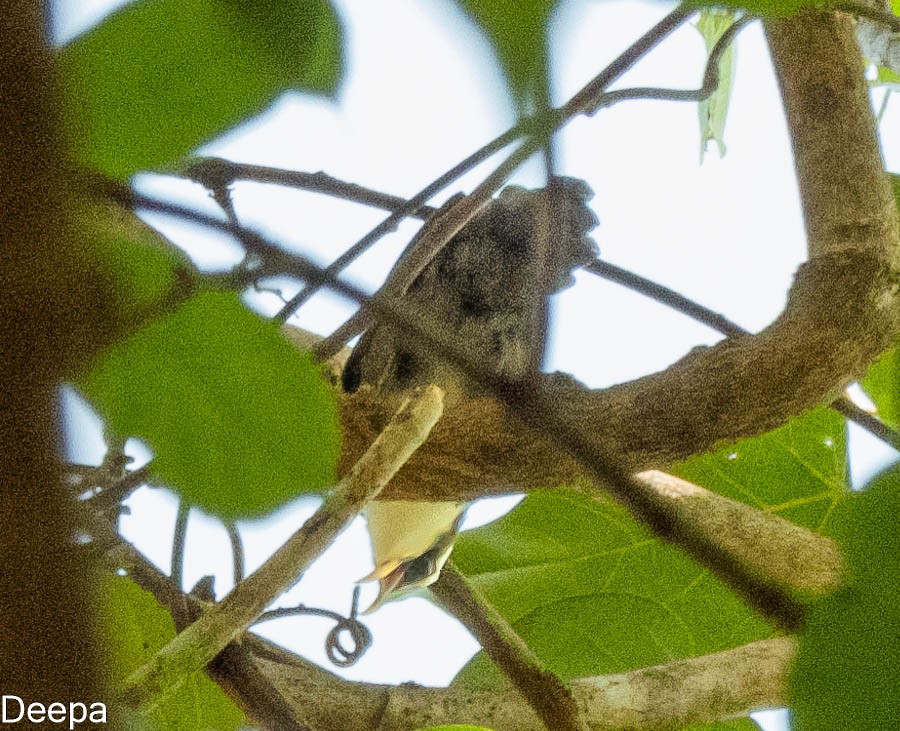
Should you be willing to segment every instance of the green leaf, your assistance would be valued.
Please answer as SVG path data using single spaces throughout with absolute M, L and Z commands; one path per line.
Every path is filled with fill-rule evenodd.
M 883 85 L 900 85 L 900 75 L 891 69 L 883 66 L 878 66 L 877 75 L 875 79 L 871 84 L 874 86 Z
M 112 204 L 81 202 L 73 206 L 73 217 L 78 235 L 82 240 L 92 266 L 104 280 L 115 301 L 117 326 L 116 335 L 131 334 L 149 317 L 158 315 L 176 288 L 190 285 L 193 269 L 187 257 L 132 213 Z
M 759 437 L 743 440 L 689 460 L 671 470 L 676 475 L 725 496 L 773 513 L 810 529 L 821 531 L 831 510 L 845 495 L 849 488 L 845 420 L 835 412 L 824 407 L 811 411 L 779 428 Z
M 454 725 L 444 725 L 419 729 L 417 731 L 493 731 L 485 727 L 468 725 L 464 724 L 460 725 L 452 724 Z
M 138 170 L 171 162 L 261 110 L 288 88 L 333 96 L 342 73 L 341 29 L 328 0 L 288 0 L 248 3 L 231 0 L 145 0 L 127 5 L 61 51 L 59 59 L 73 147 L 79 162 L 115 177 L 126 177 Z
M 80 385 L 117 434 L 141 437 L 156 452 L 152 467 L 160 480 L 178 490 L 191 503 L 225 519 L 265 514 L 300 493 L 320 490 L 334 481 L 340 436 L 334 392 L 310 358 L 296 351 L 279 333 L 276 326 L 249 312 L 232 293 L 200 292 L 173 313 L 153 321 L 131 337 L 104 350 Z
M 735 62 L 735 47 L 732 41 L 719 59 L 719 82 L 715 91 L 705 100 L 699 102 L 698 109 L 700 123 L 701 141 L 700 159 L 702 164 L 710 139 L 717 143 L 720 158 L 725 156 L 724 130 L 730 98 Z M 695 28 L 703 35 L 708 55 L 721 37 L 735 21 L 736 13 L 717 9 L 706 9 L 702 11 Z
M 516 509 L 493 524 L 461 534 L 454 553 L 455 563 L 484 593 L 549 668 L 565 679 L 624 671 L 718 651 L 771 635 L 771 628 L 736 598 L 725 586 L 675 548 L 650 536 L 619 505 L 592 500 L 580 494 L 560 490 L 530 494 Z M 771 433 L 684 463 L 676 472 L 704 486 L 814 529 L 822 525 L 834 504 L 842 499 L 847 485 L 843 419 L 822 408 Z M 503 683 L 500 674 L 480 652 L 453 682 L 476 687 Z
M 900 713 L 900 636 L 897 630 L 900 625 L 900 545 L 900 469 L 895 467 L 877 478 L 865 492 L 851 496 L 834 521 L 835 533 L 845 552 L 852 584 L 812 607 L 801 641 L 793 678 L 793 706 L 797 727 L 802 731 L 833 729 L 859 730 L 896 728 Z
M 170 615 L 153 597 L 128 578 L 118 577 L 105 577 L 100 586 L 99 616 L 111 657 L 111 665 L 116 677 L 123 678 L 152 658 L 155 653 L 175 636 L 175 628 Z M 224 694 L 218 686 L 201 671 L 196 673 L 177 690 L 164 697 L 158 707 L 144 718 L 133 720 L 133 728 L 157 728 L 169 731 L 205 731 L 209 729 L 228 731 L 239 728 L 245 721 L 244 715 Z
M 871 367 L 861 383 L 864 390 L 876 406 L 878 417 L 886 424 L 895 429 L 900 428 L 900 347 L 895 347 L 884 353 Z
M 653 539 L 617 505 L 600 503 L 578 493 L 559 491 L 531 493 L 516 509 L 496 523 L 461 535 L 454 552 L 455 562 L 484 593 L 549 668 L 565 680 L 577 677 L 620 672 L 723 649 L 768 635 L 768 629 L 726 589 L 673 547 Z M 501 675 L 481 652 L 453 682 L 475 687 L 503 684 Z
M 496 51 L 520 110 L 535 111 L 545 102 L 547 90 L 547 24 L 557 0 L 522 0 L 516 3 L 509 0 L 457 0 L 465 11 L 483 29 Z
M 739 10 L 745 10 L 755 15 L 771 17 L 782 17 L 794 15 L 804 10 L 827 7 L 828 3 L 823 0 L 690 0 L 687 5 L 699 8 L 712 7 L 727 7 Z

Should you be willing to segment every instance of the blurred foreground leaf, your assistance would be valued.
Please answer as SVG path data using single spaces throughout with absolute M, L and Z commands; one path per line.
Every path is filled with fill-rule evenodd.
M 813 606 L 801 643 L 794 674 L 793 701 L 797 728 L 803 731 L 834 729 L 861 730 L 895 728 L 900 715 L 900 639 L 900 521 L 900 469 L 895 467 L 874 480 L 865 492 L 852 495 L 835 517 L 833 533 L 841 544 L 848 562 L 849 586 Z
M 79 385 L 117 434 L 143 438 L 155 452 L 153 468 L 159 480 L 179 491 L 188 502 L 224 519 L 264 515 L 298 494 L 320 490 L 334 481 L 340 436 L 335 396 L 317 366 L 283 339 L 276 326 L 248 311 L 232 293 L 200 292 L 172 313 L 156 319 L 132 336 L 106 349 Z
M 524 0 L 515 3 L 504 0 L 458 0 L 463 8 L 485 32 L 496 51 L 520 111 L 536 111 L 532 105 L 542 103 L 546 94 L 547 74 L 547 24 L 557 0 Z
M 72 145 L 80 162 L 108 175 L 124 178 L 138 170 L 172 162 L 253 114 L 260 112 L 282 92 L 291 89 L 333 96 L 342 73 L 342 33 L 335 13 L 327 0 L 287 0 L 247 3 L 230 0 L 145 0 L 127 5 L 58 52 Z

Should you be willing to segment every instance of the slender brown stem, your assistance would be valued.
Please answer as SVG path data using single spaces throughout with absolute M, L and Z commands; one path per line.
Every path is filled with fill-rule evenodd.
M 272 184 L 315 192 L 357 203 L 390 211 L 397 211 L 408 203 L 406 199 L 342 180 L 322 172 L 310 173 L 257 165 L 237 163 L 218 158 L 201 158 L 191 162 L 184 171 L 185 177 L 202 184 L 211 190 L 230 185 L 236 181 L 241 180 Z M 408 215 L 426 220 L 436 209 L 431 206 L 424 205 Z
M 183 584 L 185 553 L 188 521 L 190 514 L 190 506 L 183 498 L 179 500 L 173 538 L 173 545 L 171 558 L 170 571 L 173 581 L 181 589 Z
M 509 678 L 550 731 L 581 731 L 583 727 L 579 718 L 578 709 L 569 689 L 553 672 L 543 666 L 540 660 L 506 620 L 456 568 L 450 560 L 444 567 L 438 580 L 431 587 L 431 591 L 441 604 L 471 631 L 489 657 Z

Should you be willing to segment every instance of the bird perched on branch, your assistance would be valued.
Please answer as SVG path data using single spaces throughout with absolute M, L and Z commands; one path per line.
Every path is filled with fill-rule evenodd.
M 545 189 L 531 190 L 508 185 L 448 243 L 422 271 L 402 298 L 456 336 L 487 370 L 510 380 L 525 378 L 538 362 L 542 345 L 534 336 L 535 313 L 542 311 L 547 296 L 572 284 L 572 271 L 597 257 L 597 246 L 588 234 L 599 222 L 587 204 L 593 193 L 584 181 L 557 176 Z M 362 581 L 378 579 L 380 591 L 369 612 L 400 593 L 433 584 L 449 555 L 467 503 L 458 502 L 394 501 L 376 500 L 366 510 L 376 569 Z M 384 398 L 397 397 L 409 389 L 434 383 L 445 389 L 447 403 L 480 395 L 478 388 L 435 353 L 418 347 L 413 336 L 387 324 L 378 324 L 366 332 L 351 353 L 342 375 L 343 389 L 350 393 L 367 384 Z M 430 228 L 427 222 L 413 241 L 410 252 Z M 540 230 L 546 231 L 548 246 L 543 246 Z

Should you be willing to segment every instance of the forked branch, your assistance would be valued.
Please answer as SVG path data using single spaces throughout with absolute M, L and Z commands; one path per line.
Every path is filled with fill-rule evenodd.
M 158 698 L 208 663 L 226 646 L 240 636 L 274 599 L 299 580 L 305 570 L 378 493 L 416 449 L 423 443 L 442 412 L 443 393 L 432 385 L 404 403 L 388 425 L 310 519 L 253 574 L 240 583 L 222 601 L 211 608 L 158 652 L 154 658 L 130 676 L 119 694 L 122 701 L 134 707 L 153 705 Z

